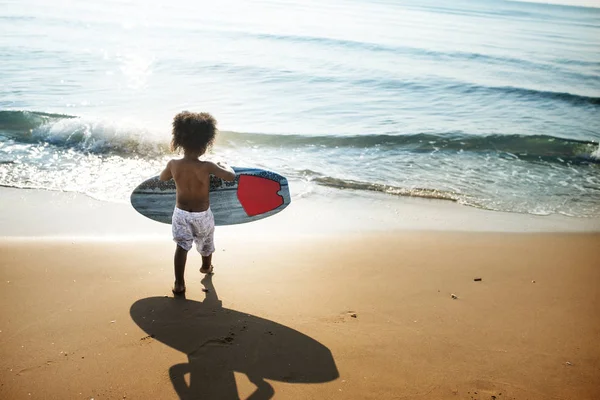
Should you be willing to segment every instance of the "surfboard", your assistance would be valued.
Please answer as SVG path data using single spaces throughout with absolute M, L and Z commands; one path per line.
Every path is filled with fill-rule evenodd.
M 226 181 L 211 175 L 209 193 L 210 207 L 214 215 L 216 225 L 229 225 L 245 223 L 262 219 L 273 215 L 281 211 L 289 205 L 291 201 L 288 182 L 286 178 L 274 172 L 256 168 L 233 167 L 236 177 L 234 181 Z M 159 222 L 170 224 L 176 201 L 176 189 L 174 180 L 160 181 L 158 175 L 144 181 L 134 189 L 130 197 L 131 204 L 135 210 L 146 217 Z

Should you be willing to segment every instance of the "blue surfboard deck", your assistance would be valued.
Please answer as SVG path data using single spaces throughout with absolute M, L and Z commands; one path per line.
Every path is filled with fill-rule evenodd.
M 233 167 L 236 177 L 234 181 L 229 182 L 211 175 L 209 192 L 210 206 L 215 218 L 215 225 L 230 225 L 250 222 L 262 219 L 280 212 L 290 204 L 291 200 L 288 183 L 286 178 L 274 172 L 256 168 Z M 174 180 L 162 181 L 156 176 L 143 182 L 133 190 L 130 199 L 135 210 L 146 217 L 159 222 L 170 224 L 176 201 L 176 189 Z

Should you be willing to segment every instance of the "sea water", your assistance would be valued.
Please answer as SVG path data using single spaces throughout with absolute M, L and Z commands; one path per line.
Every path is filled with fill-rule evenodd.
M 106 201 L 127 202 L 131 190 L 141 181 L 160 172 L 169 158 L 170 124 L 175 113 L 184 110 L 211 112 L 219 122 L 220 135 L 211 155 L 238 166 L 263 167 L 288 176 L 293 197 L 308 197 L 325 187 L 357 193 L 383 192 L 394 202 L 402 196 L 434 198 L 486 209 L 523 213 L 599 217 L 600 209 L 600 9 L 495 0 L 344 0 L 295 1 L 279 0 L 170 1 L 112 0 L 50 2 L 43 0 L 0 0 L 0 186 L 81 192 Z

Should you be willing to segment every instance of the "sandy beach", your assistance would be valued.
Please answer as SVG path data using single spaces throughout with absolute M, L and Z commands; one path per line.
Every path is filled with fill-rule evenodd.
M 69 236 L 15 233 L 5 223 L 0 248 L 1 305 L 0 324 L 0 399 L 175 399 L 179 398 L 332 399 L 596 399 L 600 394 L 600 321 L 599 317 L 600 234 L 592 232 L 487 232 L 480 230 L 389 229 L 340 232 L 291 232 L 278 222 L 301 217 L 302 202 L 296 209 L 254 224 L 218 230 L 214 275 L 207 279 L 198 272 L 201 257 L 192 253 L 188 259 L 186 299 L 174 299 L 171 293 L 173 244 L 158 231 L 155 236 L 96 237 L 76 232 Z M 412 214 L 412 219 L 426 223 L 426 217 Z M 269 225 L 269 236 L 259 234 Z
M 418 1 L 299 1 L 277 0 L 174 1 L 100 0 L 88 1 L 0 0 L 0 352 L 0 400 L 231 400 L 600 400 L 600 0 Z M 171 224 L 155 222 L 135 210 L 168 222 L 174 199 L 171 184 L 143 184 L 155 176 L 177 179 L 177 207 L 189 212 L 203 212 L 210 202 L 218 224 L 254 221 L 215 228 L 214 276 L 200 273 L 202 258 L 193 247 L 187 258 L 185 296 L 173 296 L 175 249 Z M 193 232 L 211 232 L 209 214 L 193 214 Z M 178 250 L 178 289 L 184 252 Z M 209 238 L 201 247 L 213 249 Z

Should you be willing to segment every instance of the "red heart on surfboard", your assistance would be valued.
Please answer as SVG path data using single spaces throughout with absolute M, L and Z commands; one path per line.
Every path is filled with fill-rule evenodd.
M 280 206 L 284 203 L 284 198 L 277 193 L 282 189 L 280 183 L 271 179 L 250 175 L 240 175 L 238 183 L 237 196 L 244 210 L 248 216 L 253 216 L 265 213 L 274 209 Z

